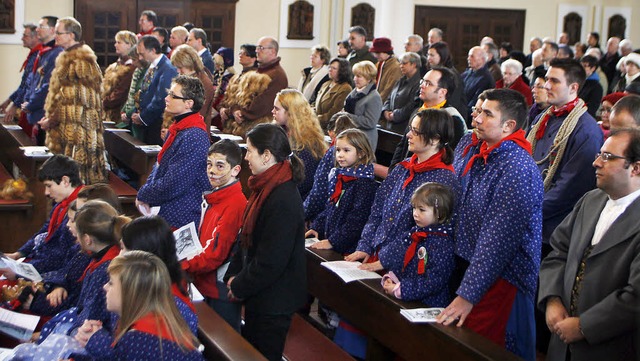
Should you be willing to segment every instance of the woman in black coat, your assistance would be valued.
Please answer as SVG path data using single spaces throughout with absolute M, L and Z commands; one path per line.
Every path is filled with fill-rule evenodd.
M 252 193 L 248 200 L 240 236 L 240 249 L 235 253 L 225 276 L 229 290 L 229 296 L 242 301 L 245 306 L 245 325 L 242 330 L 243 335 L 253 346 L 270 360 L 280 360 L 293 313 L 306 302 L 306 270 L 304 242 L 305 229 L 302 202 L 296 184 L 304 179 L 304 167 L 300 159 L 292 153 L 287 135 L 281 127 L 273 124 L 260 124 L 247 133 L 247 152 L 245 157 L 253 174 L 248 181 Z

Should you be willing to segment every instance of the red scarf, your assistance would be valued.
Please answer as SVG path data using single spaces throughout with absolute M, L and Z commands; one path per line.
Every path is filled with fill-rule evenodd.
M 408 248 L 404 256 L 403 267 L 403 273 L 406 267 L 415 255 L 418 243 L 425 239 L 429 234 L 439 235 L 446 236 L 446 233 L 436 232 L 415 232 L 411 234 L 412 243 Z M 427 261 L 427 255 L 425 254 L 423 261 L 418 261 L 418 267 L 417 274 L 424 274 Z
M 33 66 L 32 71 L 34 73 L 36 72 L 38 67 L 39 61 L 43 55 L 54 48 L 55 47 L 41 45 L 43 46 L 39 49 L 39 51 L 38 56 L 37 56 Z
M 503 142 L 508 141 L 512 141 L 525 150 L 530 154 L 532 154 L 531 145 L 525 137 L 525 132 L 521 129 L 504 138 L 491 147 L 488 147 L 486 142 L 482 142 L 479 153 L 472 156 L 466 165 L 462 175 L 466 175 L 471 168 L 476 159 L 483 159 L 486 165 L 487 159 L 491 152 L 499 147 Z
M 535 135 L 535 139 L 538 140 L 542 139 L 547 126 L 548 121 L 552 114 L 556 117 L 567 115 L 574 109 L 580 99 L 577 96 L 575 99 L 564 105 L 559 108 L 557 108 L 554 106 L 551 107 L 550 112 L 546 113 L 546 114 L 540 122 L 540 125 Z
M 402 188 L 406 188 L 408 184 L 412 181 L 414 177 L 416 172 L 419 173 L 437 169 L 447 169 L 454 173 L 454 169 L 452 165 L 443 163 L 442 159 L 445 153 L 445 149 L 443 147 L 439 152 L 435 154 L 425 161 L 418 163 L 418 156 L 414 153 L 409 161 L 406 160 L 399 163 L 400 165 L 409 170 L 409 176 L 404 182 Z
M 176 343 L 175 339 L 174 339 L 169 330 L 164 317 L 157 314 L 151 312 L 142 317 L 132 324 L 131 329 L 157 336 L 165 340 Z
M 357 177 L 344 175 L 345 174 L 338 174 L 337 176 L 337 180 L 334 191 L 329 200 L 335 204 L 337 204 L 342 194 L 343 183 L 347 183 L 357 179 Z
M 172 291 L 173 295 L 177 297 L 181 300 L 195 313 L 196 311 L 194 306 L 192 303 L 190 298 L 181 291 L 177 284 L 173 283 L 172 284 Z
M 249 197 L 243 218 L 243 225 L 240 239 L 243 246 L 248 248 L 251 244 L 251 237 L 260 211 L 264 202 L 276 187 L 292 179 L 292 171 L 290 161 L 283 161 L 272 166 L 260 174 L 251 176 L 248 181 L 248 185 L 252 192 L 251 196 Z
M 35 46 L 36 47 L 31 48 L 28 55 L 22 65 L 20 69 L 20 72 L 23 72 L 26 68 L 28 61 L 32 55 L 36 52 L 38 52 L 45 46 L 41 43 L 40 43 Z
M 87 275 L 94 272 L 97 268 L 103 264 L 112 260 L 119 255 L 120 249 L 118 245 L 112 245 L 109 249 L 102 257 L 100 260 L 93 258 L 88 265 L 79 279 L 78 282 L 82 282 Z
M 467 155 L 471 147 L 472 147 L 476 146 L 479 142 L 479 140 L 475 131 L 472 131 L 471 139 L 472 139 L 470 144 L 467 145 L 463 151 L 462 157 L 463 155 L 463 157 Z
M 58 228 L 61 224 L 66 216 L 69 205 L 72 201 L 76 200 L 78 194 L 83 186 L 81 185 L 74 190 L 70 195 L 58 204 L 55 207 L 49 223 L 47 231 L 48 233 L 46 237 L 45 242 L 49 241 L 53 234 Z
M 201 129 L 207 133 L 207 130 L 204 122 L 204 118 L 198 113 L 194 113 L 177 122 L 174 122 L 169 128 L 169 133 L 157 157 L 158 164 L 162 159 L 163 155 L 173 142 L 178 132 L 182 131 L 189 128 L 197 128 Z

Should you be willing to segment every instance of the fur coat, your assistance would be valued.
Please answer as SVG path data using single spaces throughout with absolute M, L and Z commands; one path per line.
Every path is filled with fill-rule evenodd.
M 258 95 L 262 94 L 268 87 L 271 82 L 271 78 L 267 75 L 252 71 L 246 73 L 239 77 L 232 78 L 227 89 L 225 100 L 226 106 L 230 109 L 244 109 L 248 108 Z M 251 121 L 246 120 L 239 124 L 231 117 L 225 124 L 225 133 L 228 133 L 245 137 L 247 132 L 256 125 L 262 123 L 267 123 L 272 121 L 272 116 L 268 115 Z
M 56 65 L 51 77 L 50 86 L 45 105 L 46 116 L 50 121 L 50 128 L 47 132 L 46 144 L 53 154 L 63 154 L 72 158 L 79 163 L 81 179 L 87 184 L 106 182 L 108 177 L 103 136 L 103 113 L 101 93 L 102 73 L 96 61 L 96 56 L 89 46 L 81 44 L 77 44 L 63 51 L 56 60 Z
M 127 101 L 128 94 L 134 72 L 136 68 L 130 59 L 120 60 L 109 65 L 105 71 L 102 86 L 102 93 L 103 105 L 105 113 L 105 120 L 117 123 L 121 123 L 121 109 Z

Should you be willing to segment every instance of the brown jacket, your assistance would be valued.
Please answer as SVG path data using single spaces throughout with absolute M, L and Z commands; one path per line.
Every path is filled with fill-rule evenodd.
M 395 56 L 392 56 L 383 63 L 378 62 L 378 71 L 380 71 L 380 66 L 382 66 L 382 74 L 378 83 L 376 87 L 381 98 L 383 103 L 386 102 L 393 88 L 396 83 L 402 76 L 399 62 Z
M 338 112 L 343 109 L 345 100 L 352 89 L 350 85 L 346 82 L 333 85 L 333 81 L 328 81 L 323 84 L 317 95 L 315 106 L 316 114 L 323 130 L 326 130 L 327 125 L 331 117 Z

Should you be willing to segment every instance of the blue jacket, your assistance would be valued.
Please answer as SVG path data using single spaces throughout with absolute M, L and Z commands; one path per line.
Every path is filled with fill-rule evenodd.
M 140 95 L 140 109 L 138 109 L 140 117 L 147 126 L 149 126 L 158 122 L 162 122 L 165 105 L 165 98 L 167 94 L 167 89 L 170 88 L 172 79 L 178 75 L 176 69 L 165 55 L 161 55 L 161 59 L 158 64 L 153 77 L 149 86 L 145 87 L 144 82 L 141 88 Z
M 19 86 L 9 97 L 9 98 L 18 109 L 23 102 L 26 95 L 28 91 L 29 83 L 28 78 L 33 72 L 33 66 L 37 57 L 38 53 L 37 51 L 28 56 L 26 60 L 26 64 L 21 77 L 21 82 Z
M 311 190 L 314 184 L 315 179 L 314 176 L 317 168 L 322 158 L 316 159 L 308 149 L 302 149 L 301 151 L 297 151 L 296 154 L 302 161 L 304 165 L 305 178 L 302 182 L 298 184 L 298 188 L 300 195 L 303 200 L 307 197 Z
M 202 60 L 204 66 L 213 74 L 215 71 L 215 66 L 212 55 L 209 49 L 205 49 L 205 50 L 200 56 Z
M 305 220 L 312 221 L 316 218 L 319 213 L 323 211 L 326 201 L 326 197 L 329 181 L 329 174 L 335 163 L 335 146 L 331 146 L 327 151 L 320 161 L 315 171 L 313 187 L 304 200 L 303 206 L 305 211 Z
M 30 124 L 35 124 L 43 118 L 45 114 L 44 106 L 49 87 L 50 78 L 54 68 L 57 57 L 63 51 L 62 47 L 54 45 L 54 40 L 44 46 L 52 47 L 52 49 L 44 53 L 39 60 L 37 69 L 29 75 L 28 82 L 28 92 L 25 94 L 24 101 L 29 103 L 26 108 L 27 112 L 27 118 Z
M 493 76 L 486 65 L 475 71 L 470 68 L 464 71 L 461 75 L 464 86 L 464 92 L 468 103 L 467 104 L 469 111 L 467 118 L 470 114 L 471 108 L 475 106 L 478 96 L 485 90 L 495 88 L 495 82 Z

